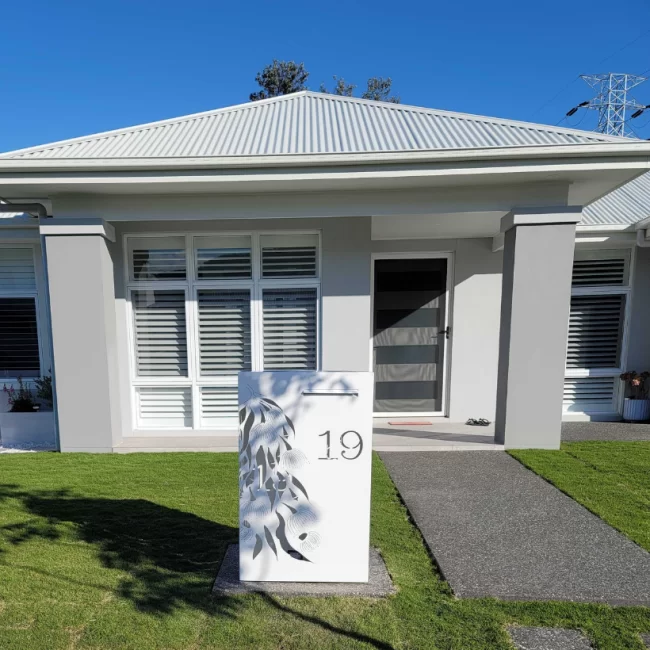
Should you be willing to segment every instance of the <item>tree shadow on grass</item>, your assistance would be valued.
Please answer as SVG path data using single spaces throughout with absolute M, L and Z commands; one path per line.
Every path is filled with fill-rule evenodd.
M 394 650 L 394 646 L 390 644 L 368 636 L 362 633 L 343 629 L 319 618 L 314 616 L 302 613 L 283 604 L 277 599 L 267 593 L 259 593 L 260 597 L 264 599 L 269 605 L 284 613 L 289 614 L 303 621 L 317 625 L 326 630 L 338 635 L 364 643 L 380 650 Z
M 214 614 L 232 616 L 237 602 L 233 599 L 220 600 L 218 607 L 205 587 L 211 586 L 228 545 L 237 539 L 237 529 L 142 499 L 113 499 L 80 497 L 66 490 L 52 491 L 23 491 L 14 486 L 0 486 L 0 501 L 10 498 L 20 500 L 25 510 L 34 515 L 34 519 L 0 527 L 0 558 L 3 545 L 17 546 L 35 538 L 55 541 L 70 534 L 62 524 L 74 523 L 76 537 L 98 549 L 97 556 L 103 567 L 127 572 L 128 576 L 120 581 L 115 594 L 131 601 L 139 611 L 166 615 L 181 607 L 188 606 Z M 50 575 L 45 567 L 33 567 L 33 571 Z M 75 578 L 57 574 L 55 577 L 77 582 Z M 103 589 L 102 585 L 88 585 Z
M 98 558 L 103 567 L 125 571 L 129 576 L 121 580 L 115 590 L 116 595 L 129 600 L 139 611 L 160 615 L 172 614 L 176 610 L 187 606 L 217 617 L 222 616 L 236 619 L 240 609 L 244 607 L 244 599 L 226 596 L 212 597 L 210 591 L 228 545 L 236 541 L 238 532 L 236 528 L 204 519 L 191 513 L 170 508 L 142 499 L 121 499 L 89 498 L 76 495 L 67 490 L 43 491 L 25 491 L 14 485 L 0 485 L 0 502 L 9 499 L 19 499 L 25 511 L 35 516 L 28 521 L 0 526 L 0 564 L 6 545 L 17 546 L 37 538 L 56 541 L 71 534 L 66 524 L 74 524 L 76 537 L 97 549 Z M 355 640 L 381 650 L 390 650 L 393 646 L 368 636 L 335 626 L 315 616 L 304 614 L 287 606 L 269 595 L 260 595 L 268 605 L 299 620 L 317 625 L 333 634 Z M 51 571 L 47 567 L 16 565 L 15 568 L 106 591 L 112 588 Z

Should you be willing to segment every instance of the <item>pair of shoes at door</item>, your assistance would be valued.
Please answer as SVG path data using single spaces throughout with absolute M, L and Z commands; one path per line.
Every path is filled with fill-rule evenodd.
M 489 426 L 491 422 L 484 418 L 477 419 L 471 418 L 469 418 L 466 423 L 467 425 L 474 426 Z

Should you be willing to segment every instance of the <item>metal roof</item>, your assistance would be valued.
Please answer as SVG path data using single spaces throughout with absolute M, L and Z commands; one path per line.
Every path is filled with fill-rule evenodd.
M 618 188 L 584 208 L 581 225 L 632 225 L 650 216 L 650 171 Z
M 147 124 L 0 154 L 0 159 L 95 159 L 233 156 L 421 151 L 426 150 L 583 144 L 621 141 L 621 138 L 558 127 L 458 113 L 304 91 L 289 95 Z

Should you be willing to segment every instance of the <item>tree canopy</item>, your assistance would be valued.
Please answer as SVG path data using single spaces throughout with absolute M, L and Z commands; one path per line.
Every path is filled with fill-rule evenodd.
M 305 69 L 303 63 L 296 63 L 293 61 L 279 61 L 274 59 L 272 63 L 256 74 L 255 80 L 261 88 L 261 90 L 250 94 L 250 100 L 255 101 L 285 95 L 307 89 L 306 82 L 309 74 Z
M 293 61 L 281 61 L 274 59 L 272 63 L 256 74 L 255 80 L 262 89 L 250 94 L 250 100 L 255 101 L 289 94 L 308 89 L 306 84 L 309 74 L 302 63 L 297 63 Z M 395 103 L 400 103 L 400 97 L 392 94 L 392 79 L 388 77 L 372 77 L 367 80 L 366 88 L 360 96 L 365 99 Z M 357 86 L 346 82 L 344 78 L 334 75 L 334 87 L 330 91 L 324 83 L 320 85 L 320 92 L 342 96 L 352 97 Z

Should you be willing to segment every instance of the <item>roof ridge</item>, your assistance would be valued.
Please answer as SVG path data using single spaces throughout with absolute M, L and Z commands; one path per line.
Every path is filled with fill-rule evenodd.
M 589 132 L 577 129 L 569 129 L 543 124 L 430 108 L 405 104 L 397 104 L 355 97 L 342 96 L 308 90 L 252 102 L 248 102 L 161 120 L 70 138 L 53 142 L 0 153 L 0 159 L 20 156 L 31 153 L 47 151 L 75 144 L 101 140 L 112 137 L 153 130 L 164 126 L 178 124 L 229 113 L 254 110 L 270 104 L 299 100 L 304 97 L 333 102 L 366 105 L 377 109 L 402 112 L 409 112 L 452 119 L 465 120 L 490 125 L 497 125 L 541 132 L 580 136 L 596 142 L 617 142 L 630 139 Z

